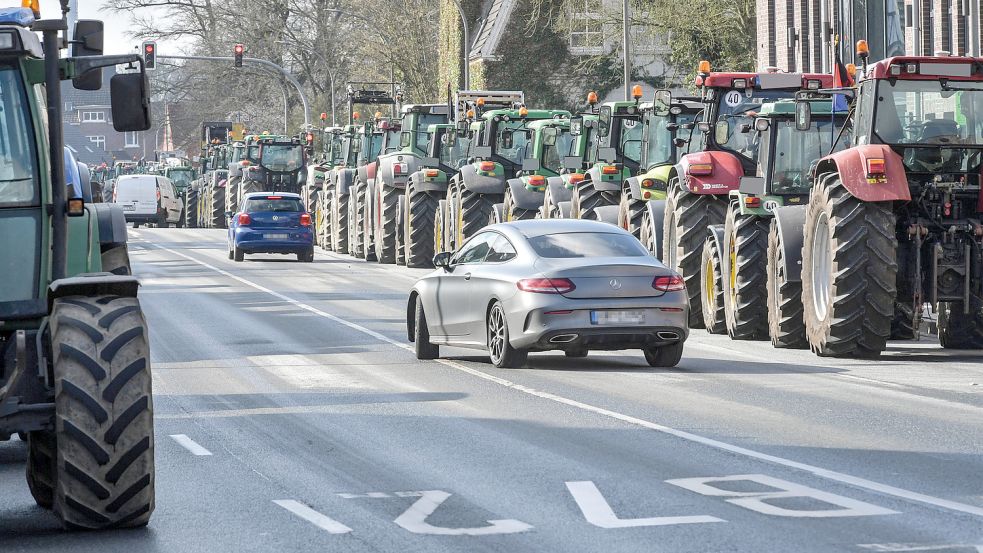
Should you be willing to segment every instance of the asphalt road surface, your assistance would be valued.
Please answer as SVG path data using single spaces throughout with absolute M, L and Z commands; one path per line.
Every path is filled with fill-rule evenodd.
M 0 444 L 0 551 L 145 552 L 230 552 L 313 551 L 680 552 L 983 551 L 983 352 L 942 351 L 933 339 L 897 343 L 877 362 L 821 359 L 803 351 L 778 351 L 763 343 L 735 342 L 694 330 L 679 368 L 649 369 L 640 352 L 598 353 L 573 361 L 560 354 L 532 354 L 528 369 L 497 370 L 478 352 L 444 348 L 442 361 L 417 362 L 405 339 L 405 297 L 419 271 L 364 262 L 318 250 L 315 264 L 301 264 L 282 256 L 256 256 L 239 265 L 227 259 L 223 230 L 143 229 L 131 232 L 131 255 L 151 333 L 156 415 L 157 507 L 148 529 L 95 533 L 64 533 L 52 515 L 34 506 L 23 478 L 25 446 L 16 440 Z

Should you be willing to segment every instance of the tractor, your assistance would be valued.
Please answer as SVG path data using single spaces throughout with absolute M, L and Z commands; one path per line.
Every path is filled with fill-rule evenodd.
M 377 112 L 371 124 L 366 124 L 363 130 L 365 140 L 359 145 L 369 148 L 363 163 L 359 163 L 353 174 L 354 180 L 350 188 L 349 215 L 349 251 L 353 256 L 370 261 L 377 261 L 373 215 L 377 209 L 376 198 L 372 195 L 374 186 L 379 174 L 379 157 L 385 154 L 395 153 L 399 148 L 401 131 L 400 120 L 383 117 L 382 112 Z
M 402 258 L 407 266 L 413 268 L 433 268 L 432 258 L 443 249 L 443 234 L 436 230 L 442 228 L 445 201 L 449 180 L 466 162 L 468 139 L 460 135 L 455 124 L 433 124 L 427 128 L 427 156 L 421 159 L 421 167 L 409 176 L 400 213 L 399 227 L 401 231 L 397 234 L 398 244 L 404 251 Z
M 326 127 L 321 129 L 312 130 L 313 140 L 307 168 L 308 173 L 302 193 L 307 211 L 311 213 L 314 219 L 316 232 L 315 238 L 316 244 L 325 249 L 331 249 L 328 240 L 329 235 L 326 231 L 327 223 L 327 206 L 324 196 L 324 186 L 326 174 L 334 168 L 337 160 L 333 157 L 341 140 L 342 127 Z
M 237 211 L 240 200 L 250 193 L 257 192 L 275 192 L 300 193 L 305 183 L 307 175 L 306 165 L 307 161 L 305 143 L 298 137 L 291 137 L 272 135 L 257 135 L 252 142 L 247 140 L 242 163 L 242 176 L 235 190 L 229 189 L 228 193 L 234 197 L 236 203 L 227 212 Z
M 778 212 L 778 226 L 787 243 L 781 243 L 785 266 L 802 265 L 801 283 L 806 337 L 811 350 L 822 356 L 877 357 L 893 333 L 910 334 L 920 328 L 925 303 L 936 312 L 939 338 L 942 348 L 983 349 L 983 194 L 981 190 L 983 163 L 983 59 L 963 57 L 891 57 L 867 67 L 867 43 L 859 40 L 857 54 L 863 62 L 850 119 L 853 131 L 851 147 L 821 159 L 813 172 L 813 193 L 806 208 Z M 797 104 L 796 122 L 803 127 L 813 119 L 808 101 Z
M 473 161 L 463 166 L 450 181 L 446 201 L 446 214 L 441 218 L 445 247 L 452 249 L 459 247 L 471 236 L 491 221 L 496 204 L 503 202 L 508 179 L 518 176 L 531 138 L 529 125 L 535 121 L 570 118 L 570 113 L 562 110 L 530 110 L 521 104 L 523 93 L 509 92 L 504 93 L 467 91 L 457 93 L 458 114 L 462 107 L 468 107 L 464 117 L 458 120 L 461 130 L 465 130 L 470 141 L 468 158 Z
M 367 184 L 367 196 L 373 200 L 367 203 L 368 219 L 375 250 L 375 258 L 381 263 L 398 263 L 405 264 L 404 251 L 397 247 L 397 239 L 400 207 L 410 175 L 418 171 L 427 152 L 429 135 L 428 130 L 431 125 L 445 124 L 449 121 L 450 111 L 448 104 L 406 104 L 401 109 L 402 117 L 399 123 L 399 137 L 398 150 L 391 152 L 384 150 L 378 159 L 376 178 Z
M 756 172 L 756 150 L 747 143 L 748 134 L 740 131 L 752 122 L 763 102 L 785 98 L 790 99 L 800 90 L 827 88 L 832 85 L 832 75 L 781 73 L 711 73 L 709 62 L 700 62 L 696 84 L 700 89 L 704 109 L 698 127 L 703 137 L 703 151 L 690 151 L 669 171 L 669 182 L 663 214 L 651 222 L 654 227 L 662 226 L 662 261 L 684 278 L 689 296 L 689 324 L 691 328 L 703 328 L 702 306 L 699 283 L 702 253 L 708 226 L 724 223 L 730 191 L 738 189 L 740 177 Z
M 568 159 L 575 138 L 570 132 L 570 118 L 546 119 L 531 122 L 528 126 L 531 139 L 526 151 L 526 157 L 522 159 L 521 169 L 516 177 L 507 180 L 503 204 L 495 204 L 490 223 L 495 223 L 538 218 L 542 218 L 542 208 L 545 202 L 545 197 L 551 178 L 558 185 L 563 185 L 562 174 L 566 173 L 567 167 L 563 164 Z M 575 167 L 579 169 L 580 163 L 578 159 Z
M 146 526 L 155 507 L 153 404 L 148 330 L 137 295 L 139 281 L 130 274 L 125 217 L 119 206 L 92 202 L 91 189 L 81 179 L 83 171 L 66 152 L 63 139 L 61 81 L 71 79 L 78 90 L 99 90 L 103 85 L 102 68 L 128 63 L 132 71 L 114 75 L 109 83 L 114 128 L 122 133 L 150 129 L 150 88 L 140 55 L 102 56 L 103 26 L 101 21 L 79 20 L 74 27 L 70 58 L 59 57 L 67 45 L 69 0 L 61 0 L 62 18 L 41 21 L 37 8 L 0 8 L 0 156 L 6 161 L 0 172 L 0 233 L 3 276 L 0 288 L 0 441 L 18 435 L 27 445 L 27 484 L 37 505 L 53 510 L 67 529 L 98 529 Z
M 572 218 L 571 199 L 579 184 L 584 180 L 586 171 L 590 163 L 586 157 L 586 153 L 596 146 L 599 139 L 598 134 L 598 115 L 590 113 L 574 116 L 569 119 L 570 148 L 562 163 L 563 169 L 558 177 L 547 178 L 547 183 L 543 198 L 543 203 L 537 217 L 545 219 L 561 219 Z
M 187 195 L 192 182 L 195 180 L 195 170 L 189 165 L 169 165 L 164 167 L 163 176 L 171 180 L 173 184 L 178 197 L 184 199 Z M 191 206 L 185 201 L 183 206 L 184 210 L 178 226 L 184 226 L 189 217 L 188 211 Z
M 771 339 L 775 347 L 792 348 L 803 347 L 805 336 L 802 321 L 798 269 L 794 281 L 787 278 L 785 261 L 770 250 L 774 240 L 781 240 L 773 213 L 783 208 L 800 209 L 808 203 L 812 184 L 810 171 L 822 157 L 843 149 L 849 144 L 849 132 L 843 125 L 846 119 L 845 101 L 838 112 L 828 97 L 809 100 L 812 113 L 817 116 L 806 129 L 799 130 L 794 119 L 797 103 L 792 100 L 780 100 L 763 104 L 753 122 L 741 130 L 750 146 L 757 149 L 758 168 L 753 175 L 741 177 L 739 189 L 730 192 L 730 201 L 724 224 L 709 226 L 701 264 L 701 294 L 704 325 L 709 333 L 727 333 L 733 340 Z M 771 272 L 775 267 L 781 267 L 779 272 Z
M 362 125 L 349 124 L 343 127 L 338 136 L 337 141 L 333 141 L 333 149 L 331 155 L 334 166 L 325 172 L 321 195 L 325 222 L 323 242 L 328 249 L 341 253 L 349 253 L 348 217 L 349 191 L 358 162 L 363 129 Z

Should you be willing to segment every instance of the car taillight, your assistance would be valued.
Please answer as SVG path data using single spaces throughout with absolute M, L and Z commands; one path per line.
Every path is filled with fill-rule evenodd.
M 161 193 L 159 187 L 158 187 L 156 191 L 156 198 L 158 202 L 161 200 Z
M 240 226 L 247 226 L 251 224 L 251 219 L 249 215 L 245 213 L 240 213 L 238 217 L 238 222 Z
M 520 290 L 533 293 L 556 294 L 560 294 L 569 293 L 577 288 L 571 280 L 564 278 L 557 279 L 543 278 L 534 278 L 532 279 L 522 279 L 517 282 L 517 286 Z
M 677 275 L 670 276 L 658 276 L 653 280 L 652 287 L 657 290 L 665 292 L 677 291 L 681 291 L 685 290 L 685 284 L 683 278 Z
M 308 227 L 306 226 L 311 226 L 311 217 L 309 213 L 302 213 L 300 216 L 300 224 L 303 226 Z

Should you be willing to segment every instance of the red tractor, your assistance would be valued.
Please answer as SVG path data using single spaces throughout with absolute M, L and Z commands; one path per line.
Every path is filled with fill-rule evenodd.
M 983 59 L 962 57 L 894 57 L 875 63 L 860 76 L 853 108 L 853 146 L 820 160 L 814 172 L 814 188 L 802 222 L 784 227 L 803 229 L 801 238 L 789 232 L 792 244 L 783 247 L 787 265 L 801 261 L 802 299 L 807 339 L 812 350 L 820 355 L 866 357 L 878 356 L 893 331 L 917 329 L 926 302 L 937 311 L 940 342 L 944 348 L 983 349 L 983 177 Z M 797 123 L 807 125 L 812 115 L 804 102 L 797 105 Z M 858 53 L 866 66 L 866 42 L 858 42 Z
M 662 216 L 663 221 L 652 221 L 652 227 L 662 230 L 662 261 L 684 277 L 690 300 L 689 324 L 693 328 L 704 327 L 700 292 L 701 260 L 708 226 L 724 224 L 731 191 L 739 188 L 741 176 L 755 176 L 757 161 L 757 144 L 749 139 L 755 118 L 762 103 L 780 99 L 792 99 L 800 90 L 818 90 L 832 86 L 832 75 L 780 73 L 711 73 L 709 62 L 700 62 L 696 85 L 701 87 L 701 100 L 705 107 L 698 125 L 703 134 L 703 149 L 683 156 L 670 173 L 664 211 L 649 210 L 653 219 Z

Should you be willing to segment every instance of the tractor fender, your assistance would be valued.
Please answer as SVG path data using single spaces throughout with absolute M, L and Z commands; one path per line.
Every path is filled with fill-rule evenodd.
M 635 176 L 637 177 L 631 177 L 625 181 L 623 188 L 623 192 L 628 191 L 633 199 L 641 199 L 641 177 Z
M 137 297 L 139 282 L 137 278 L 130 275 L 117 275 L 110 273 L 84 273 L 75 276 L 56 280 L 49 285 L 48 294 L 49 313 L 53 304 L 53 300 L 60 297 L 79 296 L 116 295 L 127 297 Z
M 725 229 L 724 225 L 708 225 L 707 230 L 708 236 L 713 239 L 717 247 L 717 251 L 720 252 L 722 265 L 726 262 L 725 257 L 729 257 L 724 254 L 724 235 Z
M 664 198 L 673 169 L 673 165 L 660 165 L 650 170 L 643 174 L 627 179 L 623 188 L 630 191 L 632 198 L 639 199 L 644 199 L 642 196 L 644 191 L 652 192 L 652 196 Z M 650 180 L 654 181 L 654 185 L 644 189 L 641 185 L 643 180 Z
M 595 220 L 607 223 L 614 225 L 618 225 L 620 207 L 616 205 L 610 205 L 606 206 L 599 206 L 594 209 L 594 214 Z
M 601 165 L 595 165 L 585 172 L 585 181 L 590 180 L 595 190 L 600 191 L 613 192 L 620 191 L 623 183 L 618 175 L 615 175 L 616 178 L 611 180 L 605 180 L 601 173 Z
M 474 164 L 463 166 L 459 173 L 460 180 L 463 184 L 464 188 L 473 193 L 486 194 L 503 194 L 505 189 L 505 181 L 504 177 L 493 177 L 478 175 Z
M 441 179 L 428 179 L 421 169 L 410 175 L 409 181 L 412 185 L 415 192 L 431 192 L 446 193 L 448 186 L 447 178 Z
M 657 257 L 661 257 L 663 250 L 664 239 L 663 237 L 666 200 L 645 201 L 645 207 L 649 215 L 648 220 L 652 227 L 650 230 L 655 239 L 656 250 L 654 253 Z
M 816 167 L 814 176 L 829 172 L 837 172 L 840 176 L 843 185 L 852 195 L 862 201 L 869 202 L 896 201 L 911 201 L 910 191 L 902 158 L 888 146 L 879 144 L 870 144 L 857 146 L 835 153 L 820 160 Z M 867 160 L 873 158 L 884 159 L 887 175 L 878 179 L 869 179 L 867 175 Z
M 521 179 L 516 178 L 507 180 L 507 185 L 511 190 L 514 203 L 516 207 L 525 210 L 537 210 L 544 205 L 545 192 L 529 190 Z
M 783 252 L 784 266 L 783 268 L 788 281 L 795 282 L 801 281 L 802 263 L 802 254 L 807 206 L 786 206 L 776 208 L 772 212 L 778 230 L 780 246 Z
M 691 193 L 705 195 L 727 195 L 730 191 L 739 189 L 740 180 L 744 173 L 743 167 L 737 156 L 729 152 L 721 151 L 704 151 L 684 155 L 677 166 L 677 173 L 682 175 L 682 186 Z M 712 172 L 708 175 L 692 175 L 690 168 L 694 165 L 707 165 L 712 165 Z
M 420 161 L 419 157 L 406 152 L 397 152 L 381 156 L 378 160 L 377 178 L 387 186 L 392 186 L 398 188 L 405 188 L 408 180 L 408 176 L 419 169 Z M 394 164 L 398 164 L 396 163 L 407 165 L 407 171 L 397 176 L 394 171 Z
M 355 176 L 355 169 L 345 169 L 337 172 L 337 176 L 335 190 L 339 197 L 348 194 L 353 184 Z
M 127 225 L 124 214 L 121 207 L 117 204 L 103 203 L 97 203 L 93 204 L 86 204 L 85 208 L 89 213 L 90 217 L 95 220 L 98 231 L 98 238 L 100 246 L 123 244 L 127 244 Z
M 567 187 L 565 182 L 562 177 L 548 177 L 547 182 L 548 190 L 555 203 L 570 201 L 572 197 L 572 190 Z

